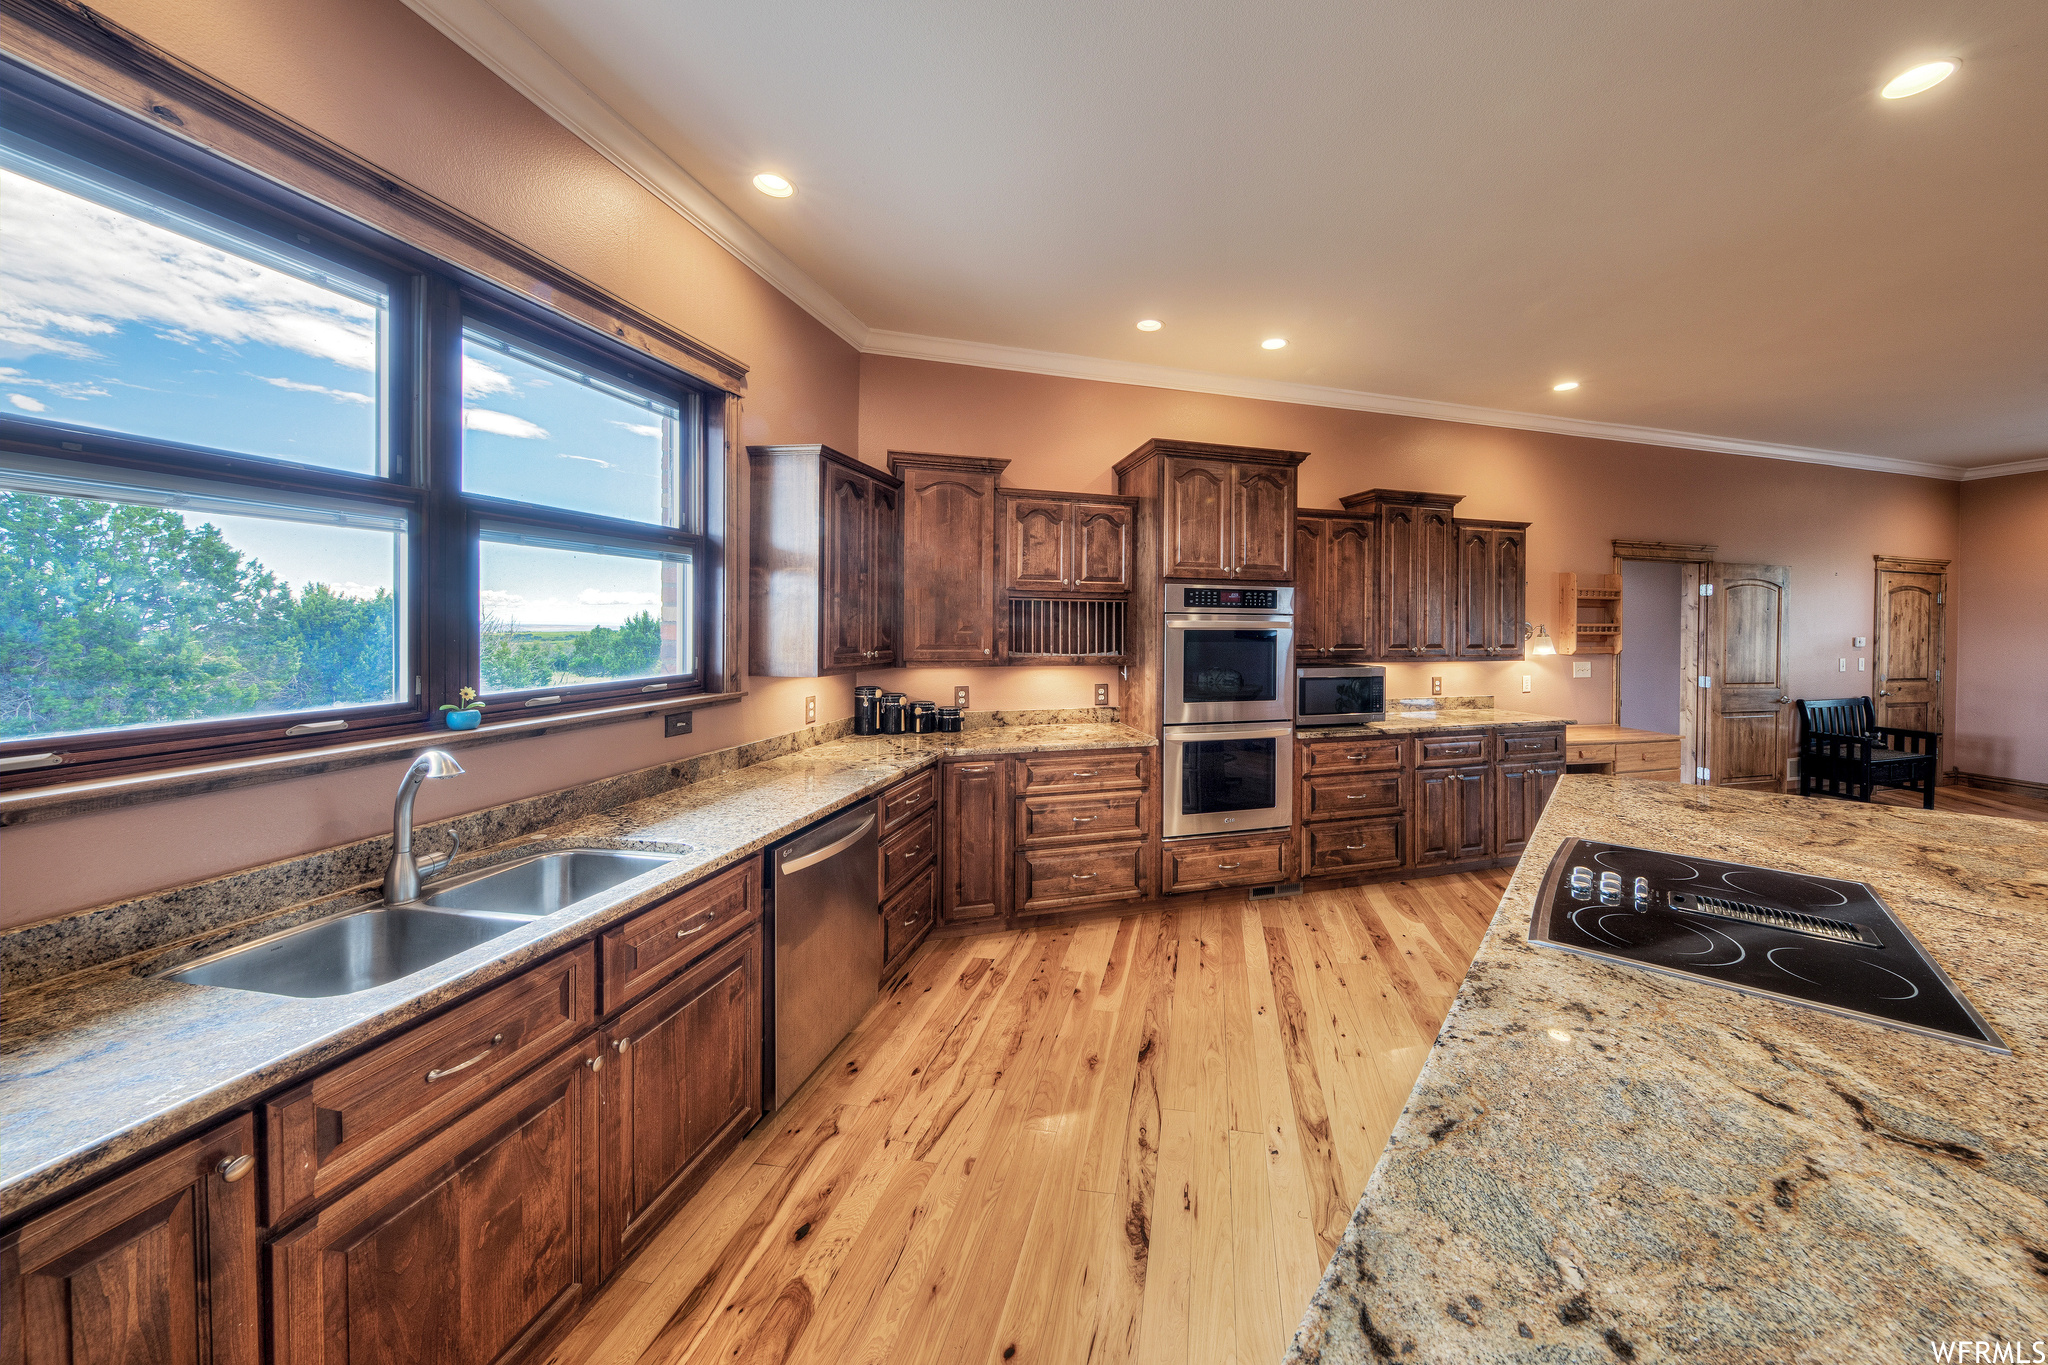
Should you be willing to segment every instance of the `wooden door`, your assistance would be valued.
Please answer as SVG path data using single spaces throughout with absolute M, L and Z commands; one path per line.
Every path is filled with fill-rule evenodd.
M 868 666 L 873 612 L 869 588 L 872 562 L 874 522 L 870 479 L 827 462 L 825 467 L 823 583 L 821 621 L 825 667 L 833 669 L 853 669 Z
M 1941 680 L 1944 653 L 1945 573 L 1879 569 L 1873 639 L 1873 699 L 1878 725 L 1937 732 L 1944 729 Z
M 1449 511 L 1426 507 L 1418 509 L 1414 547 L 1416 562 L 1412 582 L 1416 595 L 1413 658 L 1449 658 L 1456 624 L 1456 579 L 1455 575 L 1456 531 Z
M 1421 595 L 1416 576 L 1418 560 L 1418 509 L 1408 506 L 1390 506 L 1383 511 L 1381 563 L 1377 594 L 1382 633 L 1378 653 L 1385 658 L 1406 658 L 1418 653 L 1418 609 Z
M 901 532 L 889 544 L 901 546 L 901 664 L 983 664 L 991 662 L 996 641 L 996 475 L 986 470 L 932 468 L 914 464 L 901 467 Z
M 365 1365 L 425 1361 L 470 1365 L 531 1358 L 581 1311 L 597 1281 L 598 1080 L 605 1054 L 595 1036 L 540 1067 L 419 1144 L 270 1247 L 274 1356 L 279 1365 Z
M 1171 456 L 1165 460 L 1163 502 L 1164 577 L 1210 579 L 1228 577 L 1232 566 L 1230 526 L 1232 464 L 1223 461 Z
M 1291 581 L 1293 574 L 1292 550 L 1296 523 L 1296 475 L 1292 467 L 1245 464 L 1231 465 L 1231 577 L 1253 581 Z
M 1493 556 L 1494 580 L 1488 587 L 1493 623 L 1491 643 L 1501 658 L 1522 658 L 1524 648 L 1523 625 L 1526 618 L 1526 533 L 1520 530 L 1498 529 L 1493 532 L 1494 548 Z
M 160 1362 L 164 1365 L 258 1365 L 260 1350 L 257 1181 L 254 1118 L 245 1114 L 35 1218 L 0 1243 L 0 1355 L 7 1362 Z
M 1560 762 L 1503 766 L 1497 773 L 1495 836 L 1494 852 L 1501 857 L 1522 853 L 1534 827 L 1564 770 Z
M 1789 570 L 1782 566 L 1714 562 L 1708 571 L 1714 591 L 1705 601 L 1707 610 L 1706 653 L 1702 668 L 1709 729 L 1708 784 L 1775 792 L 1783 789 L 1788 755 L 1790 708 L 1787 597 Z
M 1123 504 L 1078 502 L 1073 504 L 1069 587 L 1076 592 L 1128 593 L 1132 585 L 1132 551 L 1133 535 L 1132 508 Z
M 866 588 L 866 632 L 869 668 L 897 665 L 901 599 L 902 527 L 900 489 L 874 481 L 870 488 L 872 561 Z M 988 610 L 992 645 L 993 607 L 991 600 Z M 983 557 L 988 558 L 991 552 L 984 548 Z
M 1020 498 L 1005 498 L 1005 588 L 1014 593 L 1058 593 L 1069 584 L 1070 537 L 1072 528 L 1071 505 L 1064 500 Z
M 1459 656 L 1469 658 L 1491 658 L 1498 655 L 1495 552 L 1496 540 L 1493 530 L 1466 526 L 1457 531 L 1457 571 L 1458 627 L 1456 633 L 1456 651 Z
M 1295 572 L 1295 645 L 1297 658 L 1304 663 L 1318 661 L 1326 652 L 1324 622 L 1327 615 L 1324 550 L 1331 523 L 1325 519 L 1302 517 L 1296 521 L 1294 554 Z
M 999 919 L 1007 914 L 1009 902 L 1010 803 L 1006 762 L 998 758 L 978 763 L 946 763 L 942 769 L 941 873 L 942 877 L 940 916 L 942 924 Z
M 1323 645 L 1334 662 L 1356 662 L 1367 658 L 1376 646 L 1376 591 L 1375 523 L 1367 518 L 1328 520 L 1324 564 L 1321 579 Z
M 1416 865 L 1465 861 L 1487 856 L 1492 813 L 1487 799 L 1490 786 L 1489 768 L 1483 764 L 1472 766 L 1416 770 L 1414 777 L 1413 834 L 1411 840 Z
M 761 1115 L 763 938 L 754 926 L 620 1017 L 603 1035 L 608 1062 L 603 1075 L 602 1191 L 603 1271 L 606 1275 L 699 1186 L 717 1160 Z

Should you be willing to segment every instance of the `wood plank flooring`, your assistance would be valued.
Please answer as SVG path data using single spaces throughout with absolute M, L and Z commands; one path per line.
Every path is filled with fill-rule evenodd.
M 2017 794 L 1962 785 L 1944 785 L 1936 787 L 1935 810 L 1994 816 L 2048 823 L 2048 802 Z M 1920 808 L 1923 800 L 1919 793 L 1893 789 L 1880 789 L 1873 797 L 1873 804 L 1896 805 Z
M 1237 899 L 1124 918 L 939 941 L 920 950 L 904 983 L 882 1000 L 783 1111 L 756 1129 L 599 1299 L 551 1359 L 561 1365 L 667 1365 L 719 1361 L 927 1365 L 1127 1362 L 1148 1365 L 1278 1361 L 1363 1188 L 1507 882 L 1506 870 L 1309 893 L 1254 905 Z

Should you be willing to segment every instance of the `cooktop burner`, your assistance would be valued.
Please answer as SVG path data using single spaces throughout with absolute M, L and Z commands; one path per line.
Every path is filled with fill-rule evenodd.
M 1867 884 L 1579 839 L 1562 846 L 1545 876 L 1530 926 L 1532 943 L 1680 976 L 2009 1055 L 2009 1050 Z

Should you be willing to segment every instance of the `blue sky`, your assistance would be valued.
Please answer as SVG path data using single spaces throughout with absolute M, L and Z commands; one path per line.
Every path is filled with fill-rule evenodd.
M 380 472 L 382 411 L 377 376 L 388 315 L 375 288 L 290 269 L 223 249 L 198 228 L 190 235 L 0 167 L 0 409 L 12 417 L 99 428 L 364 474 Z M 465 347 L 465 484 L 472 491 L 660 525 L 665 410 L 658 404 L 576 382 L 573 375 L 473 343 Z M 528 626 L 614 625 L 648 605 L 652 562 L 497 547 L 485 551 L 487 606 Z M 194 517 L 218 524 L 230 540 L 296 586 L 316 579 L 364 593 L 392 585 L 392 537 L 378 533 L 240 517 Z

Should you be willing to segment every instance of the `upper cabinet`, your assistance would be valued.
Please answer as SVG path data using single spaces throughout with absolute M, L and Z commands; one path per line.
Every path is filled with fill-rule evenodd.
M 1304 663 L 1353 663 L 1375 658 L 1378 613 L 1376 559 L 1379 523 L 1371 517 L 1306 510 L 1297 516 L 1295 541 L 1296 605 L 1296 653 Z
M 1232 579 L 1257 582 L 1294 581 L 1296 470 L 1306 453 L 1154 439 L 1116 465 L 1120 492 L 1158 501 L 1158 571 L 1167 579 Z
M 1455 523 L 1458 551 L 1458 628 L 1455 653 L 1462 658 L 1511 659 L 1523 657 L 1526 577 L 1526 523 L 1460 520 Z
M 824 445 L 751 447 L 750 672 L 760 676 L 808 676 L 896 665 L 900 583 L 901 485 L 896 478 Z
M 906 665 L 979 665 L 995 663 L 1000 647 L 996 612 L 999 475 L 1009 461 L 891 452 L 889 469 L 902 480 L 901 558 L 902 565 L 900 661 Z
M 1001 498 L 1003 589 L 1011 595 L 1126 595 L 1131 588 L 1134 508 L 1130 499 L 1024 490 L 1003 490 Z
M 1455 495 L 1375 489 L 1341 499 L 1345 510 L 1378 517 L 1381 542 L 1378 555 L 1378 657 L 1400 661 L 1451 658 L 1457 625 L 1455 562 L 1456 540 L 1453 510 L 1460 497 Z

